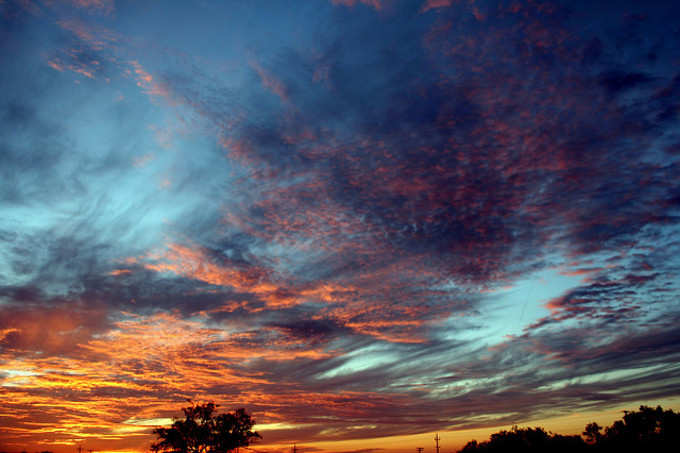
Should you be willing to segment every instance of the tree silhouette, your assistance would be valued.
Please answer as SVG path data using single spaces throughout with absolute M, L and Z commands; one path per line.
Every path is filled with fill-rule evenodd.
M 601 426 L 594 422 L 587 424 L 582 434 L 585 439 L 587 443 L 593 445 L 599 442 L 602 436 L 601 432 L 602 428 Z
M 542 428 L 519 428 L 515 426 L 509 431 L 502 431 L 492 434 L 488 441 L 478 442 L 474 440 L 467 443 L 459 453 L 493 453 L 497 452 L 554 453 L 562 452 L 576 453 L 580 452 L 589 453 L 675 453 L 680 451 L 680 414 L 669 410 L 663 410 L 659 405 L 655 408 L 640 406 L 639 411 L 625 411 L 622 420 L 615 421 L 612 425 L 604 429 L 596 423 L 586 425 L 582 438 L 578 436 L 566 436 L 548 433 Z
M 160 440 L 150 446 L 154 452 L 179 453 L 227 453 L 239 447 L 248 446 L 252 440 L 262 437 L 256 432 L 252 431 L 255 422 L 243 407 L 232 412 L 214 415 L 215 410 L 218 406 L 210 402 L 202 405 L 193 404 L 183 409 L 185 420 L 176 420 L 170 428 L 158 428 L 153 431 Z
M 583 440 L 578 436 L 566 436 L 548 433 L 544 429 L 539 427 L 531 428 L 520 428 L 515 426 L 509 431 L 502 431 L 492 434 L 489 441 L 481 442 L 469 441 L 461 451 L 463 453 L 480 453 L 533 452 L 570 453 L 583 451 L 585 444 Z
M 656 452 L 670 452 L 680 451 L 680 414 L 675 413 L 671 410 L 664 411 L 660 406 L 653 408 L 641 405 L 638 411 L 625 411 L 622 420 L 618 420 L 604 430 L 605 432 L 597 443 L 601 451 L 633 452 L 645 451 Z

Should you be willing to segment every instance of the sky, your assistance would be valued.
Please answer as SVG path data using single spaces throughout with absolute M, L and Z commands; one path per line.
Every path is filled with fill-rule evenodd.
M 245 406 L 264 438 L 253 446 L 255 452 L 286 452 L 294 441 L 305 452 L 412 452 L 417 445 L 434 452 L 433 433 L 440 432 L 445 453 L 501 427 L 529 424 L 577 434 L 590 420 L 604 424 L 642 403 L 680 409 L 680 3 L 664 1 L 372 0 L 246 1 L 0 0 L 0 450 L 134 452 L 149 449 L 153 427 L 170 423 L 189 402 L 215 401 L 223 411 Z

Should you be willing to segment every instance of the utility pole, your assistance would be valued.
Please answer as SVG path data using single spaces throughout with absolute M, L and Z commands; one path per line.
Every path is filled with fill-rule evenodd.
M 78 453 L 82 453 L 82 445 L 78 445 Z
M 417 453 L 422 453 L 424 449 L 423 447 L 416 447 Z
M 294 442 L 292 449 L 292 453 L 297 453 L 297 448 L 295 443 Z
M 439 442 L 441 439 L 437 433 L 434 438 L 436 446 L 436 453 L 440 453 L 440 447 Z

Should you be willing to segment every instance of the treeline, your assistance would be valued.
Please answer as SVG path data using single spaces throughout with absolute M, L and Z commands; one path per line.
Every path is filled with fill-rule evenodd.
M 633 453 L 680 453 L 680 413 L 641 405 L 638 411 L 624 411 L 624 416 L 610 426 L 604 428 L 595 423 L 588 424 L 581 435 L 563 435 L 551 433 L 540 427 L 528 428 L 515 427 L 492 434 L 488 441 L 478 442 L 474 440 L 467 443 L 458 453 Z M 255 422 L 244 409 L 219 415 L 213 414 L 218 405 L 210 403 L 200 405 L 192 403 L 190 407 L 184 408 L 185 420 L 176 420 L 170 428 L 155 428 L 154 433 L 158 435 L 159 441 L 151 446 L 153 451 L 167 453 L 228 453 L 247 446 L 261 435 L 251 430 Z
M 680 413 L 676 413 L 671 410 L 663 410 L 659 405 L 656 409 L 642 405 L 638 411 L 625 411 L 621 420 L 616 421 L 610 426 L 604 428 L 595 423 L 588 424 L 581 435 L 563 435 L 550 433 L 539 427 L 531 428 L 522 428 L 514 427 L 508 431 L 504 430 L 491 435 L 489 441 L 479 442 L 474 440 L 467 443 L 458 453 L 505 453 L 514 452 L 537 453 L 577 453 L 581 452 L 596 453 L 680 453 Z

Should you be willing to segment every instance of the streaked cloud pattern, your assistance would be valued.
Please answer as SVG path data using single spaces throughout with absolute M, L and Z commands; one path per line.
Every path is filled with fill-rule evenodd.
M 188 400 L 217 402 L 226 408 L 247 406 L 265 435 L 257 450 L 275 452 L 296 441 L 327 452 L 324 442 L 485 428 L 586 412 L 595 413 L 637 401 L 672 402 L 680 395 L 680 258 L 680 70 L 680 9 L 669 2 L 606 4 L 545 1 L 339 0 L 298 3 L 170 2 L 0 0 L 0 367 L 0 448 L 69 451 L 81 444 L 99 451 L 140 451 L 149 447 L 152 427 L 169 421 Z

